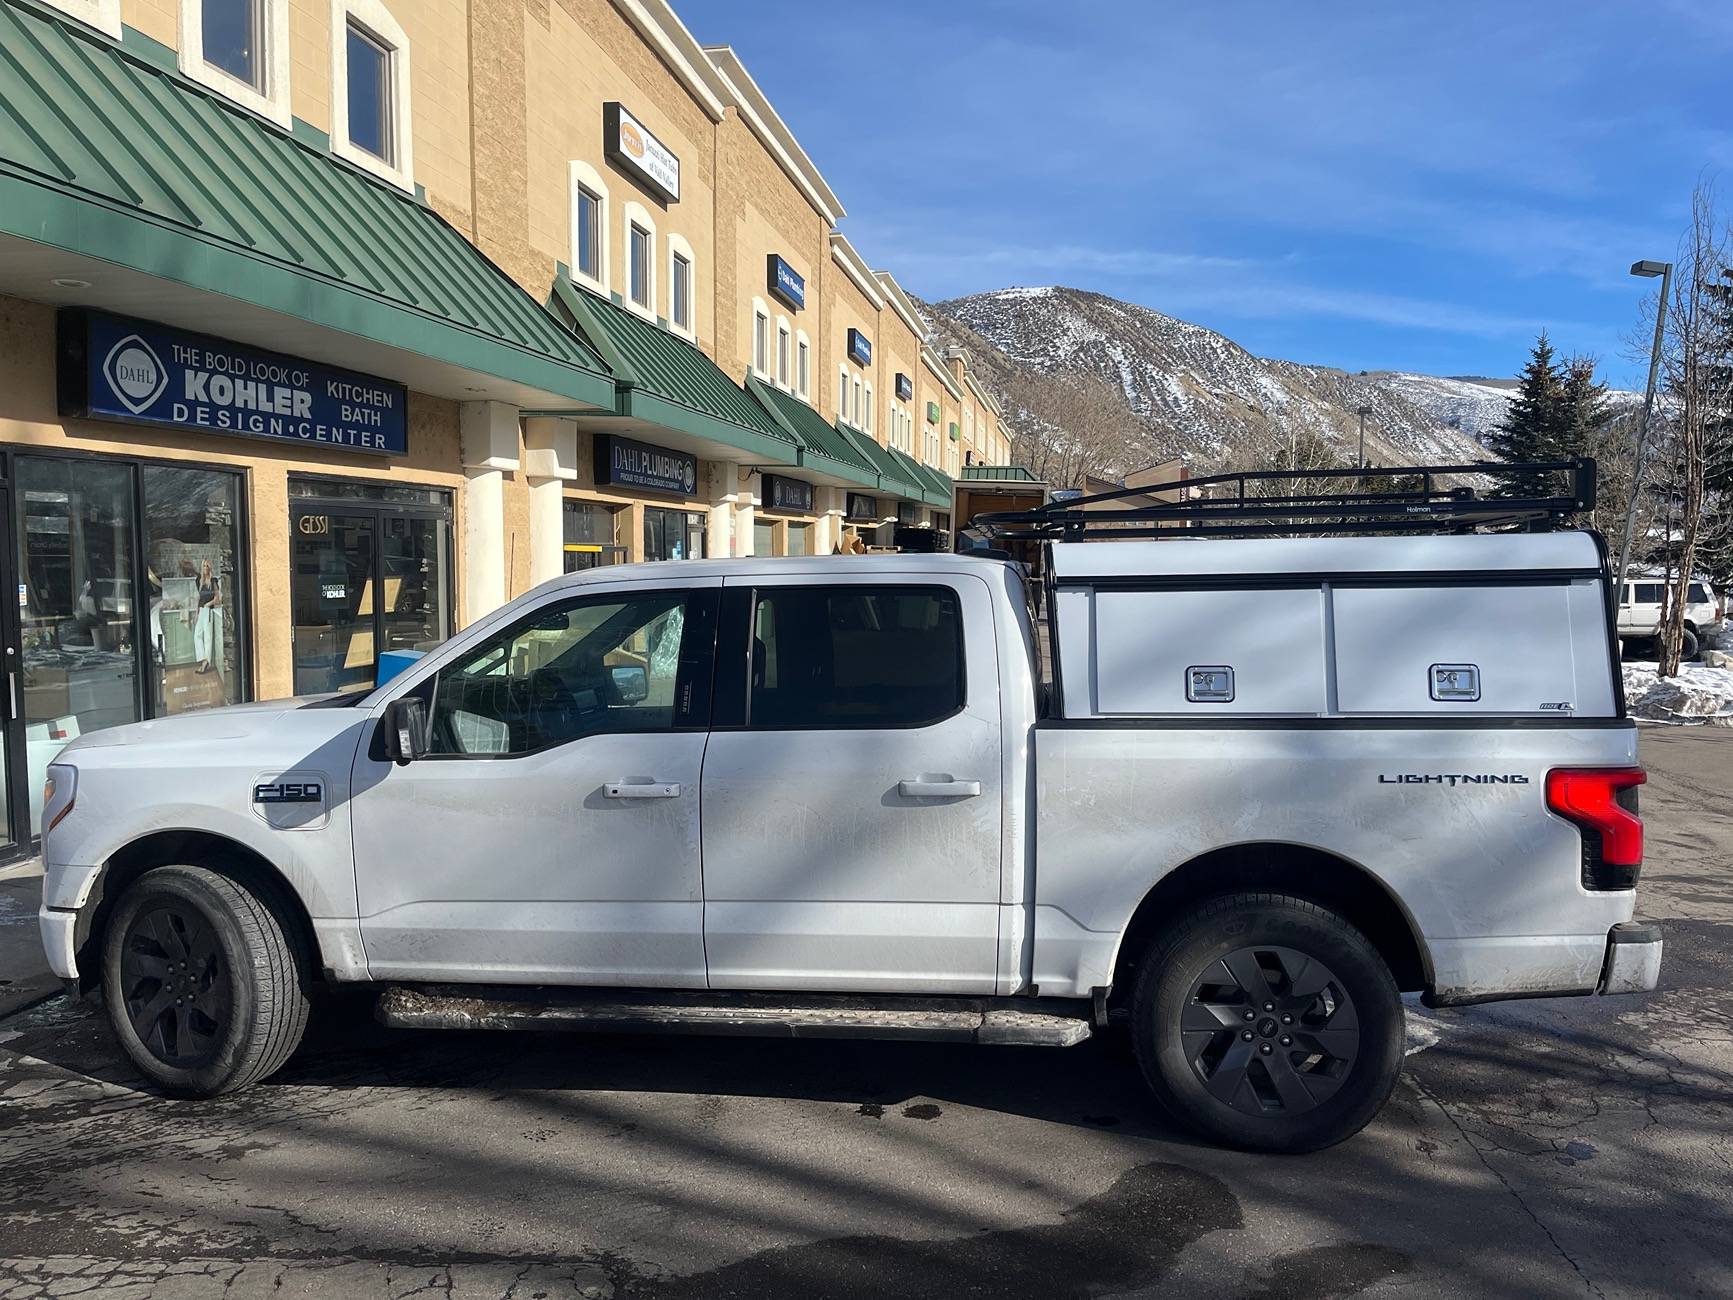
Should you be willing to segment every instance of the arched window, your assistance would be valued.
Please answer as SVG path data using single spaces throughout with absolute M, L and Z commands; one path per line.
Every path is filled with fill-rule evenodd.
M 672 331 L 694 341 L 697 337 L 695 296 L 696 288 L 695 260 L 690 244 L 680 235 L 671 232 L 666 238 L 668 249 L 668 321 Z
M 575 160 L 569 164 L 571 192 L 572 277 L 577 282 L 605 296 L 609 290 L 610 234 L 607 186 L 600 174 L 587 163 Z
M 332 0 L 332 114 L 331 145 L 333 153 L 400 187 L 413 191 L 410 48 L 403 30 L 381 0 Z
M 633 200 L 624 204 L 623 222 L 625 290 L 624 299 L 629 309 L 654 320 L 657 314 L 656 281 L 657 277 L 656 226 L 648 211 Z
M 289 90 L 290 64 L 288 21 L 289 0 L 182 0 L 179 9 L 177 61 L 181 72 L 194 81 L 263 116 L 286 130 L 291 126 Z
M 754 297 L 752 304 L 753 309 L 751 368 L 760 378 L 771 379 L 770 336 L 770 315 L 764 300 Z
M 811 350 L 810 341 L 804 330 L 798 330 L 796 349 L 796 381 L 798 394 L 804 399 L 810 402 L 811 362 Z

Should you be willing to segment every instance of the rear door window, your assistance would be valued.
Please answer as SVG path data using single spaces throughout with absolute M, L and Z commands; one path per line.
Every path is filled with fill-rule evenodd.
M 754 728 L 856 729 L 920 727 L 941 721 L 961 709 L 965 699 L 963 630 L 958 596 L 950 587 L 929 585 L 886 587 L 849 586 L 787 587 L 759 591 L 753 615 L 753 647 L 747 725 Z

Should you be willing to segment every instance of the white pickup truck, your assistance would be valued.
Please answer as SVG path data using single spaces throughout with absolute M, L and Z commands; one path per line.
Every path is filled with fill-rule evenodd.
M 913 1037 L 1062 1046 L 1124 1024 L 1151 1089 L 1172 1114 L 1217 1140 L 1253 1149 L 1309 1150 L 1341 1140 L 1368 1122 L 1392 1091 L 1403 1058 L 1405 990 L 1443 1006 L 1498 998 L 1627 993 L 1656 986 L 1662 938 L 1632 919 L 1642 846 L 1635 727 L 1624 716 L 1602 552 L 1588 533 L 1054 543 L 1047 551 L 1049 625 L 1036 626 L 1020 569 L 993 559 L 940 555 L 695 561 L 605 568 L 559 578 L 498 609 L 371 694 L 239 706 L 106 730 L 71 743 L 50 770 L 41 931 L 54 970 L 102 991 L 113 1030 L 137 1067 L 167 1091 L 211 1095 L 258 1081 L 293 1053 L 321 983 L 375 985 L 384 1024 Z

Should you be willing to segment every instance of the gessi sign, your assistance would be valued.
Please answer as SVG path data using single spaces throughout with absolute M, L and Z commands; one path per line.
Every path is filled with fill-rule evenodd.
M 406 388 L 402 384 L 149 322 L 94 311 L 63 310 L 58 319 L 58 390 L 61 415 L 195 430 L 401 456 L 407 452 Z
M 634 177 L 666 203 L 678 203 L 680 195 L 680 160 L 618 102 L 611 101 L 604 104 L 604 150 L 609 159 Z

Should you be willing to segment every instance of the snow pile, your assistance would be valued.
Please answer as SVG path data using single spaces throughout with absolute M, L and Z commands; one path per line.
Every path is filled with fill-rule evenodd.
M 1630 662 L 1623 665 L 1625 690 L 1629 712 L 1635 717 L 1678 725 L 1712 725 L 1733 727 L 1733 670 L 1690 664 L 1682 664 L 1678 676 L 1668 679 L 1659 678 L 1657 663 Z

